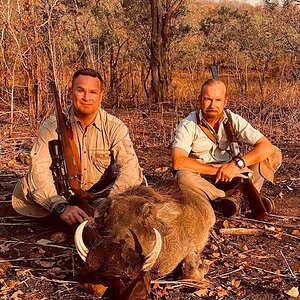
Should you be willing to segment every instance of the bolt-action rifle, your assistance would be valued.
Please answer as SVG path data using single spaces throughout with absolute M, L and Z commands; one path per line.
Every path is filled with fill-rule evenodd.
M 71 124 L 66 115 L 63 113 L 55 83 L 51 80 L 50 85 L 55 105 L 57 126 L 58 140 L 49 141 L 49 149 L 52 160 L 51 168 L 56 188 L 59 195 L 63 195 L 68 199 L 71 195 L 75 195 L 78 202 L 78 206 L 84 210 L 87 214 L 92 215 L 94 210 L 89 204 L 89 201 L 93 199 L 93 193 L 82 190 L 81 185 L 82 174 L 81 173 L 81 165 L 77 147 L 75 143 Z
M 243 193 L 249 204 L 253 218 L 260 220 L 264 219 L 264 217 L 268 214 L 261 198 L 250 177 L 251 176 L 249 173 L 243 174 L 247 178 L 242 178 L 243 188 Z M 230 152 L 233 159 L 237 157 L 242 157 L 240 150 L 239 144 L 234 130 L 231 116 L 229 112 L 225 111 L 228 120 L 224 125 L 225 130 L 229 141 L 230 147 Z M 211 71 L 213 79 L 218 79 L 218 75 L 215 66 L 211 66 Z
M 244 196 L 248 201 L 251 211 L 253 218 L 260 220 L 263 220 L 267 213 L 266 209 L 263 203 L 260 195 L 254 185 L 251 179 L 251 173 L 244 173 L 246 177 L 241 179 L 243 184 L 243 192 Z M 240 150 L 238 142 L 233 126 L 231 117 L 229 112 L 225 111 L 228 119 L 224 126 L 230 145 L 230 151 L 233 158 L 240 157 L 242 156 Z

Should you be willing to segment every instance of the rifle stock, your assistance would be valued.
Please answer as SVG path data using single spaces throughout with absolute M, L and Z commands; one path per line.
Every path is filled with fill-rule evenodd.
M 89 211 L 91 214 L 91 208 L 87 202 L 93 198 L 93 194 L 82 190 L 80 185 L 80 181 L 82 176 L 81 171 L 81 167 L 79 155 L 77 147 L 73 138 L 73 133 L 71 125 L 62 111 L 61 105 L 59 99 L 58 93 L 54 82 L 51 80 L 50 85 L 56 109 L 57 130 L 58 136 L 58 140 L 60 141 L 62 150 L 62 156 L 64 161 L 66 181 L 67 181 L 69 187 L 78 198 L 79 206 L 88 213 Z
M 267 213 L 266 209 L 259 194 L 252 181 L 250 178 L 244 178 L 243 181 L 244 196 L 247 198 L 248 202 L 249 203 L 252 215 L 253 218 L 259 220 L 263 220 Z

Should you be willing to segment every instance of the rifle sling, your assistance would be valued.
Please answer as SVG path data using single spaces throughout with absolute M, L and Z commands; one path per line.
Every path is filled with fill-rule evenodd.
M 210 140 L 216 144 L 217 141 L 215 137 L 210 130 L 206 125 L 207 124 L 205 124 L 200 121 L 199 112 L 200 111 L 196 111 L 196 114 L 197 124 L 201 129 L 207 136 Z
M 227 117 L 227 121 L 225 122 L 223 122 L 225 131 L 228 139 L 229 141 L 229 143 L 235 142 L 239 142 L 238 141 L 235 131 L 234 131 L 232 118 L 230 114 L 226 109 L 225 112 L 225 113 Z M 232 153 L 231 153 L 232 155 L 234 154 Z
M 76 163 L 79 173 L 80 175 L 82 170 L 81 166 L 81 162 L 79 152 L 76 144 L 74 138 L 73 130 L 70 122 L 68 120 L 67 127 L 68 136 L 70 143 L 70 144 L 74 157 L 74 159 Z M 80 181 L 80 178 L 79 179 Z

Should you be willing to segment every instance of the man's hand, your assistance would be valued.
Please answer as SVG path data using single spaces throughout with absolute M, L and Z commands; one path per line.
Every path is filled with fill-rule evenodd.
M 220 166 L 216 174 L 216 181 L 215 183 L 219 182 L 217 181 L 230 182 L 233 178 L 237 177 L 248 178 L 248 173 L 254 173 L 247 167 L 245 167 L 241 169 L 235 164 L 236 163 L 232 161 L 228 163 L 221 165 Z
M 82 223 L 86 218 L 87 220 L 88 216 L 85 212 L 84 210 L 75 205 L 67 205 L 65 210 L 64 212 L 60 214 L 60 218 L 70 226 L 75 224 L 78 223 Z

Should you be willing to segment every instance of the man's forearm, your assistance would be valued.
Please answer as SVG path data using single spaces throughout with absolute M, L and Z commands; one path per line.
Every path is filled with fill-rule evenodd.
M 268 157 L 269 157 L 274 153 L 275 149 L 274 147 L 269 140 L 264 137 L 260 140 L 258 142 L 250 151 L 243 156 L 246 166 L 250 166 L 258 163 L 264 160 Z
M 216 175 L 217 172 L 219 168 L 220 167 L 208 164 L 206 164 L 202 163 L 192 158 L 186 157 L 182 157 L 174 159 L 173 160 L 173 168 L 176 170 L 183 170 L 181 169 L 189 170 L 201 173 L 201 174 L 210 175 Z

